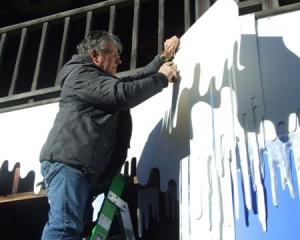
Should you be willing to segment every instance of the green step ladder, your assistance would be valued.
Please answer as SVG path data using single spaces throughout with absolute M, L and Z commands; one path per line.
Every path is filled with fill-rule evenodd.
M 121 214 L 123 228 L 126 240 L 135 240 L 135 236 L 133 230 L 132 223 L 129 210 L 128 205 L 125 201 L 120 198 L 126 185 L 129 180 L 129 176 L 118 174 L 113 180 L 106 198 L 105 198 L 101 207 L 98 220 L 92 231 L 92 235 L 90 236 L 89 240 L 107 240 L 112 223 L 115 216 L 118 212 Z

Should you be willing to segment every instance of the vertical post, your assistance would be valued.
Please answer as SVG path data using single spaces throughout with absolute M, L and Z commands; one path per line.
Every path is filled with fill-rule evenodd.
M 279 1 L 277 0 L 262 0 L 262 9 L 265 10 L 277 8 L 279 7 Z
M 116 7 L 117 6 L 113 5 L 110 7 L 110 11 L 109 26 L 109 31 L 110 33 L 114 33 L 115 27 L 116 11 Z
M 70 22 L 70 17 L 66 17 L 64 23 L 64 30 L 62 40 L 61 46 L 59 59 L 57 71 L 57 76 L 64 62 L 65 55 L 65 51 L 66 45 L 68 38 L 68 34 Z M 58 80 L 56 79 L 55 85 L 58 85 Z
M 139 21 L 140 2 L 140 1 L 141 0 L 134 0 L 134 15 L 132 33 L 132 46 L 131 57 L 131 61 L 130 68 L 131 70 L 136 68 L 137 58 L 137 53 L 138 39 Z
M 20 68 L 20 66 L 22 59 L 24 51 L 24 48 L 27 36 L 27 28 L 23 28 L 22 30 L 20 42 L 15 65 L 12 79 L 8 95 L 10 96 L 14 94 L 18 77 Z
M 41 38 L 39 48 L 36 65 L 35 68 L 34 76 L 31 88 L 31 92 L 32 91 L 36 90 L 39 76 L 40 72 L 41 62 L 42 62 L 43 54 L 44 52 L 48 29 L 48 22 L 45 22 L 43 25 Z
M 0 67 L 1 69 L 2 60 L 4 53 L 4 49 L 6 45 L 6 33 L 2 33 L 1 35 L 0 46 Z
M 158 53 L 160 53 L 163 49 L 164 32 L 164 0 L 159 0 L 159 4 L 158 9 L 159 12 L 158 17 Z
M 200 2 L 200 16 L 202 16 L 206 11 L 207 10 L 209 9 L 210 5 L 210 0 L 199 0 Z
M 262 0 L 262 10 L 265 10 L 269 9 L 269 0 Z
M 20 163 L 16 163 L 15 167 L 14 168 L 14 176 L 13 181 L 12 192 L 10 193 L 14 194 L 17 193 L 19 184 L 20 176 Z
M 279 8 L 279 0 L 271 0 L 271 7 L 274 8 Z
M 189 29 L 190 25 L 190 1 L 188 0 L 184 0 L 184 21 L 185 31 L 187 31 Z
M 86 26 L 85 33 L 85 37 L 87 36 L 91 29 L 92 17 L 93 17 L 92 12 L 93 11 L 89 11 L 88 13 L 87 11 L 86 18 Z
M 197 21 L 199 19 L 200 15 L 200 0 L 195 0 L 195 21 Z

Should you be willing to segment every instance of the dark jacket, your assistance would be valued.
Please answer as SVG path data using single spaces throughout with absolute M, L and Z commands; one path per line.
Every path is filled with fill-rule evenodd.
M 131 133 L 131 118 L 129 109 L 144 101 L 159 92 L 168 85 L 167 77 L 157 72 L 162 63 L 163 63 L 158 56 L 144 68 L 132 76 L 121 78 L 114 77 L 101 70 L 87 57 L 78 55 L 74 55 L 70 61 L 65 64 L 57 78 L 62 84 L 61 98 L 59 108 L 54 124 L 42 149 L 40 155 L 40 160 L 57 161 L 61 162 L 84 169 L 91 175 L 101 176 L 106 171 L 117 171 L 125 161 L 129 144 Z

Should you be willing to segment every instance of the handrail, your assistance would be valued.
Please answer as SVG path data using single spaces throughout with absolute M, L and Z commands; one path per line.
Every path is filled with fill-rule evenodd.
M 276 15 L 281 14 L 298 10 L 300 10 L 300 3 L 295 3 L 293 4 L 282 6 L 278 8 L 269 9 L 267 10 L 255 13 L 256 20 L 257 19 L 267 17 L 273 16 Z
M 66 52 L 68 48 L 68 40 L 73 36 L 70 36 L 71 21 L 80 15 L 80 19 L 85 20 L 84 36 L 86 36 L 91 29 L 94 13 L 98 13 L 100 9 L 108 10 L 110 14 L 108 30 L 114 32 L 116 17 L 116 7 L 123 3 L 134 3 L 138 0 L 109 0 L 70 10 L 44 17 L 5 27 L 0 29 L 0 80 L 6 82 L 9 86 L 8 92 L 4 96 L 0 97 L 0 108 L 9 109 L 15 105 L 27 105 L 28 98 L 30 102 L 40 99 L 40 95 L 42 94 L 49 98 L 53 95 L 56 99 L 59 87 L 59 83 L 55 80 L 54 85 L 47 88 L 38 89 L 39 80 L 41 73 L 42 64 L 44 57 L 47 53 L 45 51 L 47 40 L 50 34 L 49 28 L 54 23 L 63 26 L 63 30 L 58 55 L 56 66 L 51 67 L 52 74 L 57 75 L 66 60 Z M 20 93 L 17 91 L 19 82 L 21 68 L 23 67 L 24 51 L 28 49 L 27 39 L 33 29 L 41 32 L 39 43 L 35 45 L 37 50 L 37 54 L 34 58 L 29 60 L 34 68 L 33 77 L 27 76 L 31 86 L 27 92 Z M 9 44 L 10 36 L 17 36 L 19 43 L 17 52 L 12 73 L 8 72 L 2 74 L 3 69 L 2 64 L 4 64 L 2 60 L 8 53 L 5 52 Z M 132 65 L 131 69 L 136 69 L 136 64 L 138 31 L 136 31 L 139 20 L 139 8 L 135 5 L 135 22 L 131 29 L 135 40 L 132 41 L 132 50 L 131 57 Z M 15 56 L 9 55 L 11 59 Z M 6 68 L 11 65 L 6 64 Z M 24 101 L 20 101 L 22 98 Z
M 1 28 L 0 29 L 0 34 L 5 33 L 23 28 L 27 28 L 32 26 L 35 25 L 55 20 L 61 19 L 82 13 L 88 12 L 99 8 L 110 7 L 111 5 L 115 5 L 121 3 L 129 2 L 133 0 L 107 0 L 107 1 L 89 5 L 87 6 L 74 9 L 55 14 L 40 18 L 9 26 Z

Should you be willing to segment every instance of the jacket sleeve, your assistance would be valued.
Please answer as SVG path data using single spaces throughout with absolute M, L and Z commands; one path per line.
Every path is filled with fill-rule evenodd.
M 154 57 L 154 58 L 149 64 L 139 70 L 133 75 L 128 76 L 120 78 L 121 80 L 125 82 L 130 81 L 141 79 L 148 77 L 154 74 L 159 70 L 160 66 L 164 63 L 159 56 L 160 55 L 158 55 Z
M 147 99 L 161 91 L 165 87 L 167 87 L 168 83 L 167 77 L 160 73 L 156 73 L 151 76 L 136 80 L 126 81 L 112 77 L 95 68 L 86 69 L 82 67 L 80 67 L 71 74 L 66 81 L 62 90 L 62 96 L 70 95 L 75 98 L 80 99 L 94 105 L 103 110 L 108 111 L 120 111 L 129 109 L 141 103 Z

